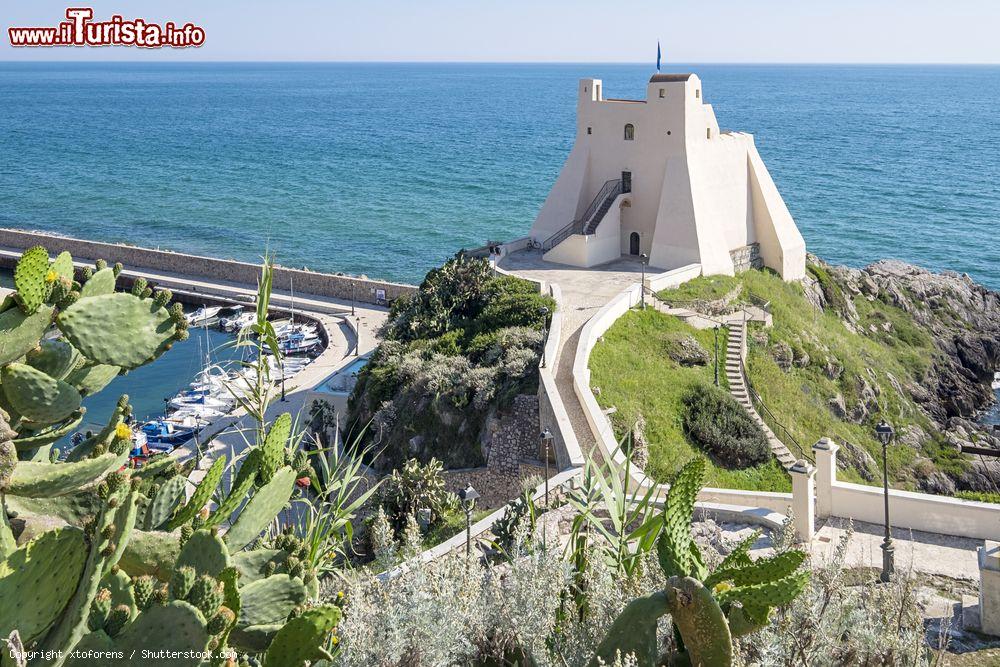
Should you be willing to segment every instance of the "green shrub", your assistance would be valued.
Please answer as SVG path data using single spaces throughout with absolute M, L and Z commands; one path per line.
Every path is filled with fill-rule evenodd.
M 429 509 L 431 513 L 431 523 L 438 521 L 451 509 L 456 505 L 455 496 L 446 490 L 443 475 L 443 467 L 440 461 L 432 458 L 426 465 L 414 459 L 408 460 L 402 468 L 394 470 L 381 488 L 379 503 L 397 532 L 402 531 L 409 517 L 415 517 L 419 509 Z
M 717 388 L 706 385 L 696 385 L 684 400 L 686 411 L 684 415 L 684 427 L 689 436 L 695 443 L 725 466 L 741 469 L 764 463 L 770 458 L 771 452 L 764 432 L 732 397 Z

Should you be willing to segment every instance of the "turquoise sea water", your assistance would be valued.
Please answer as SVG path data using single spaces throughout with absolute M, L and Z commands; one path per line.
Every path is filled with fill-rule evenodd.
M 269 245 L 283 264 L 414 281 L 457 249 L 526 233 L 572 144 L 577 78 L 601 76 L 608 97 L 643 97 L 649 65 L 369 64 L 0 64 L 0 224 L 253 260 Z M 834 262 L 861 265 L 882 257 L 895 257 L 932 267 L 966 272 L 999 289 L 997 235 L 1000 218 L 1000 67 L 769 66 L 677 65 L 666 69 L 698 72 L 723 128 L 751 131 L 811 250 Z

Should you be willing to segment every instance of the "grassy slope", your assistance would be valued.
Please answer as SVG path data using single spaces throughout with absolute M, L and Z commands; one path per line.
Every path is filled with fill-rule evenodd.
M 682 424 L 682 399 L 695 383 L 711 384 L 714 380 L 713 365 L 682 367 L 667 356 L 666 349 L 677 335 L 690 334 L 710 353 L 714 346 L 714 331 L 697 330 L 672 317 L 649 309 L 627 313 L 603 337 L 591 354 L 592 385 L 600 388 L 599 402 L 604 409 L 613 406 L 618 410 L 611 415 L 617 437 L 622 438 L 641 413 L 646 421 L 646 436 L 650 444 L 648 474 L 661 481 L 668 481 L 678 469 L 699 452 L 685 437 Z M 710 463 L 707 486 L 763 490 L 790 490 L 790 481 L 778 464 L 773 462 L 744 470 L 727 470 Z M 720 337 L 720 353 L 725 354 L 725 332 Z M 720 381 L 725 382 L 724 372 Z
M 769 344 L 762 346 L 751 335 L 748 366 L 751 383 L 780 421 L 806 450 L 823 435 L 862 446 L 880 463 L 881 447 L 871 434 L 879 414 L 870 415 L 868 423 L 859 425 L 837 419 L 828 407 L 828 401 L 840 392 L 849 408 L 857 401 L 857 378 L 864 377 L 879 387 L 879 402 L 883 413 L 899 432 L 909 424 L 917 424 L 936 438 L 920 452 L 899 443 L 889 448 L 889 469 L 897 488 L 915 488 L 914 473 L 918 469 L 924 473 L 933 468 L 956 471 L 963 465 L 955 451 L 945 446 L 928 419 L 919 412 L 911 400 L 893 389 L 888 372 L 903 384 L 918 380 L 934 355 L 933 341 L 902 311 L 879 301 L 870 302 L 861 296 L 854 299 L 863 327 L 891 322 L 891 331 L 869 336 L 851 332 L 830 308 L 820 314 L 806 301 L 801 285 L 786 283 L 770 272 L 750 271 L 735 278 L 699 278 L 679 288 L 685 298 L 704 298 L 739 282 L 751 292 L 770 301 L 775 326 L 766 332 Z M 810 357 L 809 365 L 782 372 L 771 355 L 769 347 L 780 340 Z M 848 298 L 820 267 L 809 267 L 834 300 Z M 834 381 L 823 373 L 823 364 L 829 356 L 844 366 L 844 373 Z M 854 470 L 841 471 L 841 478 L 864 482 Z M 932 461 L 916 462 L 919 456 Z M 867 369 L 875 370 L 874 381 Z

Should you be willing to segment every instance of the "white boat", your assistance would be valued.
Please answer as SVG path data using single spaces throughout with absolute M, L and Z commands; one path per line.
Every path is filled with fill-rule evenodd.
M 220 325 L 223 330 L 227 332 L 239 332 L 253 325 L 256 321 L 256 312 L 239 312 L 231 316 L 220 319 Z
M 280 340 L 285 340 L 293 336 L 298 335 L 315 336 L 317 333 L 317 326 L 304 323 L 292 323 L 288 319 L 274 324 L 276 337 Z
M 992 388 L 995 390 L 1000 390 L 1000 371 L 995 372 L 994 378 L 992 384 Z
M 281 352 L 286 355 L 300 354 L 304 354 L 312 352 L 318 349 L 321 345 L 321 341 L 319 337 L 315 335 L 297 334 L 292 334 L 282 338 L 279 342 Z
M 223 417 L 230 413 L 228 410 L 196 406 L 191 406 L 171 411 L 168 418 L 182 420 L 195 420 L 202 424 L 206 424 L 212 421 Z
M 231 396 L 224 395 L 220 392 L 215 392 L 207 390 L 198 390 L 192 389 L 180 393 L 168 401 L 168 406 L 173 409 L 196 408 L 206 408 L 224 413 L 231 409 L 234 401 Z
M 220 306 L 204 306 L 184 316 L 190 325 L 204 324 L 218 317 L 219 313 L 224 309 Z

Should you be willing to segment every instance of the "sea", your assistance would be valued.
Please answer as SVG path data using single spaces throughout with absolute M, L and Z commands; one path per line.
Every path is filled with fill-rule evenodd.
M 577 79 L 603 78 L 605 97 L 642 99 L 653 68 L 648 64 L 30 63 L 0 63 L 0 225 L 253 261 L 270 251 L 284 265 L 413 282 L 460 249 L 526 234 L 574 140 Z M 1000 289 L 1000 66 L 890 66 L 667 64 L 664 70 L 697 72 L 722 128 L 750 132 L 811 251 L 831 262 L 859 267 L 882 258 L 896 258 L 938 270 L 964 272 L 993 289 Z M 91 398 L 91 418 L 105 419 L 119 391 L 132 393 L 140 416 L 153 414 L 200 369 L 206 350 L 225 350 L 225 339 L 211 332 L 178 346 L 157 363 L 118 379 L 105 393 Z
M 281 264 L 413 282 L 461 248 L 526 234 L 573 143 L 577 79 L 601 77 L 606 97 L 642 99 L 653 68 L 649 64 L 24 63 L 0 63 L 0 224 L 253 261 L 270 250 Z M 1000 66 L 886 66 L 666 64 L 664 70 L 696 72 L 723 128 L 750 132 L 812 251 L 831 262 L 860 266 L 885 257 L 966 273 L 999 290 L 997 235 L 1000 216 Z

